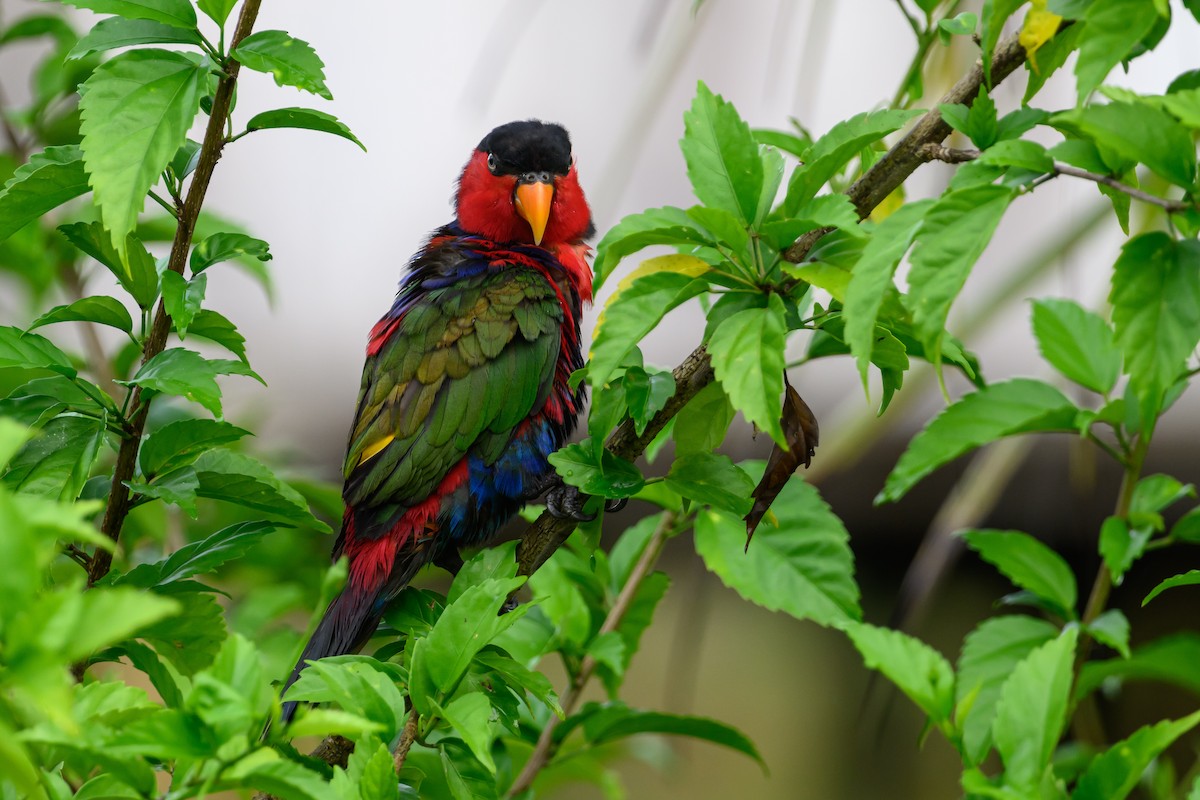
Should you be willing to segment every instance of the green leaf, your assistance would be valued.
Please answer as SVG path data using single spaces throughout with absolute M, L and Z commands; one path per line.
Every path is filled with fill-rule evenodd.
M 449 695 L 465 673 L 475 655 L 522 616 L 526 605 L 502 616 L 498 614 L 509 593 L 525 583 L 524 576 L 510 579 L 490 579 L 468 589 L 444 610 L 428 636 L 418 641 L 412 657 L 412 702 L 423 713 L 429 713 L 432 697 L 417 690 L 421 678 L 427 678 L 430 688 L 444 696 Z
M 705 504 L 739 515 L 744 515 L 749 511 L 751 503 L 750 496 L 754 489 L 754 484 L 746 473 L 726 456 L 715 453 L 696 452 L 678 457 L 674 462 L 666 478 L 667 486 L 682 496 L 701 504 Z
M 741 118 L 732 104 L 712 93 L 704 83 L 700 82 L 690 110 L 684 114 L 685 132 L 680 144 L 687 166 L 687 173 L 696 197 L 706 205 L 727 211 L 737 216 L 744 224 L 756 222 L 763 179 L 763 170 L 758 148 L 748 126 Z
M 51 342 L 38 334 L 28 333 L 16 327 L 0 326 L 0 368 L 13 367 L 28 369 L 48 369 L 68 378 L 74 378 L 77 374 L 68 357 Z
M 139 452 L 139 464 L 143 474 L 151 477 L 191 463 L 204 451 L 240 440 L 251 432 L 222 421 L 202 419 L 183 419 L 165 425 L 155 431 L 143 442 Z
M 1118 609 L 1109 609 L 1101 614 L 1091 623 L 1087 627 L 1088 632 L 1100 643 L 1115 650 L 1125 658 L 1129 658 L 1131 654 L 1129 647 L 1130 623 L 1123 613 Z
M 1107 0 L 1101 3 L 1093 3 L 1088 6 L 1079 35 L 1079 55 L 1075 68 L 1078 102 L 1082 105 L 1087 98 L 1103 81 L 1108 74 L 1153 27 L 1158 17 L 1154 0 Z
M 221 368 L 218 362 L 206 359 L 196 352 L 180 348 L 170 348 L 160 353 L 143 365 L 128 383 L 161 393 L 182 396 L 203 406 L 217 416 L 221 414 L 221 392 L 215 378 Z
M 722 444 L 735 412 L 720 384 L 714 381 L 704 388 L 681 409 L 675 420 L 673 432 L 677 457 L 691 453 L 699 453 L 713 451 Z
M 58 499 L 69 502 L 78 498 L 97 458 L 105 430 L 103 422 L 97 419 L 66 414 L 51 420 L 39 435 L 30 440 L 16 457 L 11 460 L 2 480 L 3 484 L 14 491 Z
M 766 432 L 777 442 L 786 445 L 781 427 L 785 339 L 787 331 L 783 301 L 773 293 L 766 308 L 749 308 L 735 314 L 722 322 L 714 332 L 708 345 L 716 378 L 720 382 L 733 406 L 750 422 Z
M 1146 412 L 1156 414 L 1166 391 L 1177 379 L 1200 339 L 1200 243 L 1189 241 L 1175 242 L 1167 233 L 1153 232 L 1135 237 L 1126 243 L 1114 267 L 1110 300 L 1117 344 L 1122 348 L 1133 388 Z
M 846 530 L 813 487 L 795 478 L 786 484 L 773 505 L 774 523 L 768 515 L 758 528 L 751 546 L 747 548 L 745 524 L 741 517 L 718 510 L 705 510 L 698 515 L 695 531 L 695 548 L 710 571 L 748 600 L 769 609 L 783 611 L 799 619 L 810 619 L 822 625 L 835 625 L 860 619 L 859 591 L 853 577 L 853 560 Z M 761 474 L 761 462 L 751 470 L 752 479 Z
M 900 128 L 916 116 L 923 114 L 923 110 L 884 109 L 871 112 L 864 112 L 836 125 L 826 134 L 818 139 L 808 151 L 806 161 L 793 172 L 782 208 L 785 215 L 791 217 L 807 201 L 813 198 L 821 188 L 864 148 Z
M 1036 648 L 1014 668 L 1000 690 L 993 730 L 995 746 L 1005 765 L 1005 784 L 1019 791 L 1035 794 L 1035 789 L 1041 782 L 1064 727 L 1070 694 L 1078 628 L 1068 628 L 1057 638 Z
M 365 754 L 370 754 L 363 765 L 361 773 L 357 778 L 358 797 L 362 800 L 399 800 L 399 784 L 392 754 L 384 743 L 378 741 L 373 751 L 364 742 L 355 746 L 355 753 L 351 755 L 350 771 L 353 776 L 355 754 L 361 759 Z
M 403 676 L 396 673 L 399 667 L 364 656 L 326 657 L 309 665 L 288 691 L 285 699 L 289 701 L 336 702 L 344 709 L 382 726 L 380 737 L 391 740 L 404 725 L 405 701 L 397 682 Z
M 1200 541 L 1200 507 L 1191 510 L 1178 520 L 1171 528 L 1170 535 L 1173 539 L 1184 542 L 1193 543 Z
M 275 751 L 269 748 L 260 748 L 221 772 L 221 781 L 228 785 L 252 788 L 292 800 L 334 800 L 337 796 L 332 787 L 321 774 L 292 761 L 285 760 Z
M 46 35 L 52 37 L 59 48 L 68 47 L 77 39 L 77 35 L 73 28 L 59 16 L 48 14 L 34 14 L 23 17 L 6 28 L 0 36 L 0 45 L 26 40 Z
M 942 19 L 938 21 L 938 25 L 939 29 L 953 35 L 961 35 L 968 36 L 974 33 L 978 22 L 978 18 L 976 14 L 972 12 L 963 12 L 950 19 Z
M 651 420 L 666 404 L 675 393 L 676 386 L 672 373 L 667 371 L 649 372 L 641 367 L 631 367 L 626 370 L 624 382 L 626 408 L 639 436 L 643 433 Z
M 136 494 L 152 499 L 160 499 L 167 503 L 179 506 L 193 518 L 197 516 L 196 500 L 199 483 L 195 470 L 190 467 L 182 467 L 155 479 L 153 483 L 134 481 L 128 483 L 129 488 Z
M 630 462 L 616 456 L 603 447 L 596 447 L 592 438 L 568 445 L 551 454 L 549 460 L 567 484 L 578 487 L 586 494 L 614 499 L 633 496 L 644 486 L 644 479 L 637 467 Z
M 844 307 L 845 325 L 845 340 L 855 358 L 865 390 L 875 340 L 876 323 L 885 298 L 894 288 L 892 278 L 899 262 L 922 226 L 925 214 L 934 201 L 918 201 L 903 206 L 876 226 L 851 274 L 846 290 Z
M 64 596 L 52 617 L 45 621 L 40 637 L 42 647 L 67 663 L 83 659 L 99 649 L 118 642 L 156 622 L 177 615 L 180 610 L 179 604 L 168 598 L 155 596 L 130 588 L 105 588 L 97 587 L 85 593 Z
M 191 581 L 175 581 L 154 588 L 152 596 L 171 599 L 181 604 L 184 610 L 178 616 L 161 621 L 141 631 L 140 637 L 153 647 L 164 661 L 168 661 L 182 674 L 190 676 L 212 665 L 227 637 L 224 611 L 209 588 Z M 139 596 L 146 596 L 147 592 L 137 589 Z
M 1144 163 L 1149 169 L 1174 184 L 1191 190 L 1195 183 L 1197 162 L 1190 132 L 1164 111 L 1148 103 L 1111 102 L 1105 105 L 1091 105 L 1054 116 L 1055 124 L 1077 131 L 1095 141 L 1098 145 L 1134 162 Z
M 986 85 L 991 85 L 990 67 L 993 53 L 1006 21 L 1020 6 L 1024 4 L 1024 0 L 985 0 L 980 16 L 980 44 Z
M 590 740 L 595 746 L 628 736 L 643 733 L 682 735 L 711 742 L 740 752 L 752 758 L 761 765 L 766 765 L 752 742 L 739 730 L 723 723 L 703 717 L 676 715 L 657 712 L 646 712 L 622 708 L 623 713 L 609 715 L 602 725 L 590 726 L 586 729 Z
M 1183 484 L 1171 476 L 1162 474 L 1145 475 L 1135 486 L 1130 506 L 1130 515 L 1134 520 L 1139 517 L 1155 515 L 1182 499 L 1196 496 L 1195 487 L 1190 484 Z
M 486 648 L 477 654 L 476 663 L 501 675 L 511 685 L 517 686 L 527 691 L 557 714 L 563 716 L 557 696 L 549 679 L 540 672 L 528 669 L 514 658 L 492 649 Z
M 912 441 L 889 476 L 876 502 L 895 501 L 902 497 L 918 482 L 936 468 L 979 446 L 1006 436 L 1035 431 L 1074 431 L 1077 408 L 1058 389 L 1039 381 L 1018 378 L 1007 382 L 993 384 L 965 396 L 941 412 Z
M 236 4 L 237 0 L 198 0 L 197 4 L 201 11 L 203 12 L 219 26 L 223 27 L 232 9 Z
M 188 327 L 200 309 L 206 292 L 207 276 L 202 274 L 188 280 L 172 270 L 165 270 L 161 277 L 161 288 L 164 307 L 171 318 L 173 327 L 181 338 L 185 337 Z
M 1143 607 L 1163 592 L 1169 589 L 1181 586 L 1188 586 L 1200 584 L 1200 570 L 1191 570 L 1187 572 L 1173 576 L 1162 581 L 1146 596 L 1142 602 Z
M 358 739 L 365 734 L 379 733 L 384 726 L 359 715 L 339 710 L 309 707 L 305 707 L 287 727 L 287 734 L 291 739 L 303 736 L 324 736 L 335 734 L 348 738 Z M 388 762 L 390 766 L 391 759 L 389 754 Z
M 180 548 L 165 559 L 156 562 L 139 565 L 117 579 L 115 585 L 128 585 L 143 588 L 163 585 L 213 571 L 226 562 L 240 558 L 253 547 L 267 534 L 277 529 L 277 523 L 262 521 L 249 521 L 234 524 L 219 531 L 198 542 L 192 542 Z
M 217 263 L 250 257 L 262 261 L 271 261 L 268 242 L 253 238 L 245 234 L 221 232 L 210 235 L 194 247 L 190 259 L 190 267 L 194 275 Z
M 249 120 L 246 127 L 248 131 L 277 128 L 294 128 L 311 130 L 328 133 L 347 139 L 355 143 L 366 153 L 366 148 L 347 126 L 331 114 L 312 109 L 297 107 L 291 107 L 259 113 Z
M 150 49 L 125 52 L 99 66 L 80 88 L 81 132 L 84 161 L 105 228 L 118 252 L 125 253 L 127 235 L 133 231 L 147 194 L 184 141 L 199 108 L 201 97 L 207 84 L 208 73 L 198 57 L 172 51 Z
M 1153 725 L 1144 726 L 1126 739 L 1115 744 L 1092 760 L 1087 769 L 1080 778 L 1072 795 L 1072 800 L 1124 800 L 1137 785 L 1142 775 L 1155 759 L 1178 738 L 1192 729 L 1200 722 L 1200 710 L 1181 719 L 1174 721 L 1165 720 Z
M 1023 660 L 1037 647 L 1055 638 L 1059 632 L 1057 627 L 1046 621 L 1027 616 L 1013 615 L 984 620 L 966 637 L 958 663 L 958 678 L 955 689 L 958 714 L 964 716 L 961 723 L 964 753 L 969 764 L 981 764 L 991 747 L 993 722 L 1001 688 L 1017 664 Z
M 126 307 L 116 299 L 108 296 L 84 297 L 68 305 L 60 305 L 41 315 L 30 326 L 30 330 L 49 324 L 68 321 L 87 321 L 109 326 L 130 333 L 133 327 L 133 321 Z
M 849 197 L 843 194 L 827 194 L 815 197 L 803 203 L 795 211 L 793 218 L 781 219 L 766 223 L 759 227 L 759 236 L 775 249 L 782 251 L 791 246 L 802 234 L 824 227 L 835 227 L 858 239 L 863 235 L 858 213 Z
M 867 667 L 879 671 L 891 681 L 936 723 L 948 720 L 952 714 L 954 699 L 954 674 L 950 663 L 939 653 L 919 640 L 898 631 L 862 623 L 853 623 L 845 626 L 844 630 L 861 654 Z
M 1160 681 L 1178 685 L 1196 694 L 1200 694 L 1200 673 L 1194 668 L 1200 657 L 1200 636 L 1191 632 L 1183 632 L 1162 637 L 1132 651 L 1130 658 L 1118 658 L 1101 661 L 1091 661 L 1084 663 L 1076 689 L 1076 698 L 1081 698 L 1111 679 Z
M 1048 173 L 1054 171 L 1054 164 L 1045 147 L 1039 143 L 1021 139 L 1013 139 L 999 142 L 989 147 L 976 161 L 981 164 L 1018 168 L 1038 172 Z
M 72 47 L 66 56 L 68 60 L 79 59 L 91 54 L 134 45 L 169 43 L 200 45 L 202 40 L 196 28 L 184 28 L 148 19 L 133 19 L 118 17 L 111 17 L 100 21 Z
M 221 448 L 209 450 L 199 456 L 194 465 L 199 483 L 198 496 L 229 502 L 264 513 L 275 519 L 323 532 L 330 532 L 329 526 L 312 515 L 307 503 L 297 491 L 282 481 L 268 468 L 260 462 L 248 456 Z
M 130 19 L 144 19 L 184 28 L 194 28 L 198 21 L 191 3 L 186 0 L 61 0 L 67 4 L 79 8 L 91 10 L 100 14 L 111 14 Z
M 706 290 L 707 284 L 696 276 L 698 270 L 708 267 L 692 256 L 664 256 L 646 261 L 642 268 L 652 270 L 647 273 L 633 275 L 627 284 L 623 281 L 617 292 L 610 296 L 594 331 L 587 377 L 594 391 L 598 391 L 637 343 L 656 326 L 669 311 Z
M 1066 561 L 1053 550 L 1035 538 L 1025 533 L 1016 531 L 972 530 L 962 534 L 969 547 L 979 553 L 980 557 L 994 566 L 1017 586 L 1047 601 L 1057 608 L 1066 620 L 1074 618 L 1077 590 L 1075 577 Z
M 248 68 L 272 75 L 278 86 L 293 86 L 332 101 L 332 96 L 325 84 L 324 65 L 309 43 L 292 37 L 282 30 L 257 31 L 246 38 L 232 51 L 232 56 Z
M 484 694 L 472 692 L 460 696 L 446 706 L 442 714 L 467 745 L 478 760 L 494 775 L 496 771 L 496 765 L 491 753 L 491 749 L 495 734 L 489 722 L 491 714 L 491 706 Z
M 1098 393 L 1106 394 L 1113 389 L 1121 370 L 1121 352 L 1117 347 L 1114 331 L 1101 317 L 1083 308 L 1073 301 L 1049 298 L 1033 302 L 1033 330 L 1043 357 L 1063 375 L 1073 381 Z
M 604 282 L 623 258 L 648 246 L 655 245 L 710 245 L 710 238 L 705 231 L 700 230 L 684 210 L 676 207 L 667 206 L 629 215 L 623 218 L 605 234 L 598 244 L 594 264 L 594 290 L 598 292 Z
M 57 228 L 71 244 L 106 267 L 116 278 L 122 287 L 131 295 L 141 308 L 150 310 L 159 294 L 159 277 L 154 260 L 140 240 L 132 234 L 127 237 L 124 255 L 118 253 L 111 243 L 112 237 L 99 222 L 86 223 L 79 222 L 61 226 Z
M 202 337 L 221 345 L 235 355 L 244 362 L 246 358 L 245 347 L 245 339 L 238 331 L 235 325 L 229 320 L 217 312 L 210 310 L 202 309 L 195 316 L 189 329 L 189 335 Z
M 967 277 L 985 248 L 1014 196 L 1014 191 L 1006 186 L 986 184 L 948 192 L 927 211 L 910 258 L 912 267 L 908 277 L 909 289 L 906 304 L 912 313 L 914 330 L 924 345 L 929 361 L 938 366 L 941 361 L 941 343 L 951 305 L 964 285 Z
M 0 195 L 0 242 L 4 241 L 29 223 L 56 207 L 89 191 L 88 179 L 84 169 L 82 151 L 75 145 L 49 147 L 31 156 L 28 162 L 17 169 L 6 183 Z

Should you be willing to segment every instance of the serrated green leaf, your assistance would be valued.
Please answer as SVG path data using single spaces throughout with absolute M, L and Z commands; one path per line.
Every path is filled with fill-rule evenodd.
M 1001 687 L 993 727 L 994 743 L 1005 765 L 1004 781 L 1006 785 L 1023 792 L 1032 793 L 1041 782 L 1066 722 L 1078 629 L 1069 627 L 1055 639 L 1038 647 L 1012 669 L 1011 674 Z
M 813 198 L 824 184 L 844 167 L 846 163 L 864 148 L 900 128 L 910 120 L 925 112 L 918 110 L 884 109 L 872 112 L 864 112 L 834 126 L 828 133 L 816 140 L 807 153 L 806 161 L 793 172 L 782 208 L 785 215 L 791 217 L 802 204 Z
M 844 630 L 861 654 L 867 667 L 879 671 L 891 681 L 923 711 L 933 722 L 938 723 L 949 719 L 953 709 L 954 695 L 954 674 L 950 663 L 939 653 L 919 640 L 898 631 L 862 623 L 852 623 L 845 626 Z
M 68 378 L 74 378 L 78 373 L 71 364 L 69 358 L 50 341 L 40 335 L 26 332 L 17 327 L 0 326 L 0 367 L 14 367 L 26 369 L 48 369 Z
M 979 446 L 1009 435 L 1038 431 L 1074 431 L 1077 408 L 1058 389 L 1039 381 L 1021 378 L 993 384 L 965 396 L 941 412 L 912 441 L 889 476 L 876 502 L 895 501 L 902 497 L 918 482 L 936 468 Z
M 1130 623 L 1123 613 L 1118 609 L 1109 609 L 1101 614 L 1091 623 L 1087 626 L 1087 630 L 1096 641 L 1115 650 L 1124 658 L 1129 658 L 1131 654 L 1129 649 Z
M 321 774 L 292 761 L 285 760 L 275 751 L 269 748 L 261 748 L 254 751 L 248 756 L 228 767 L 220 774 L 221 782 L 228 786 L 238 786 L 257 789 L 270 794 L 295 800 L 339 800 L 332 787 Z
M 339 656 L 324 658 L 309 665 L 285 694 L 287 701 L 335 702 L 344 709 L 381 726 L 380 737 L 391 740 L 403 726 L 406 713 L 404 697 L 398 685 L 404 674 L 398 666 L 363 656 Z
M 198 21 L 191 3 L 186 0 L 61 0 L 67 4 L 79 8 L 86 9 L 102 14 L 111 14 L 130 19 L 144 19 L 184 28 L 194 28 Z
M 197 4 L 201 11 L 207 15 L 219 26 L 223 27 L 232 9 L 236 4 L 237 0 L 198 0 Z
M 865 390 L 874 346 L 876 323 L 888 292 L 894 289 L 892 278 L 899 262 L 916 236 L 933 201 L 918 201 L 903 206 L 876 226 L 853 269 L 847 286 L 843 311 L 845 319 L 845 340 L 855 358 Z
M 716 510 L 702 511 L 698 516 L 695 531 L 696 549 L 710 571 L 748 600 L 769 609 L 783 611 L 799 619 L 810 619 L 822 625 L 834 625 L 860 619 L 859 592 L 853 577 L 853 560 L 846 530 L 813 487 L 794 477 L 785 485 L 773 505 L 775 520 L 768 518 L 761 523 L 750 546 L 746 548 L 746 528 L 742 517 Z M 761 461 L 747 469 L 753 480 L 761 475 Z
M 100 21 L 72 47 L 66 56 L 68 60 L 79 59 L 91 54 L 129 46 L 148 44 L 179 43 L 199 46 L 202 40 L 196 28 L 184 28 L 148 19 L 133 19 L 118 17 L 111 17 Z
M 268 30 L 253 33 L 242 41 L 232 52 L 232 56 L 248 68 L 272 75 L 277 85 L 295 87 L 332 101 L 332 96 L 325 83 L 324 64 L 308 42 L 292 37 L 283 31 Z
M 182 605 L 183 610 L 179 615 L 159 622 L 141 631 L 140 636 L 166 661 L 170 662 L 180 673 L 189 676 L 209 667 L 215 660 L 227 635 L 224 612 L 213 593 L 205 586 L 186 580 L 164 584 L 154 588 L 152 596 L 170 599 Z M 138 596 L 146 596 L 148 592 L 137 590 Z
M 1145 164 L 1149 169 L 1174 184 L 1189 189 L 1194 188 L 1197 165 L 1195 151 L 1189 131 L 1164 111 L 1149 103 L 1112 102 L 1107 104 L 1093 104 L 1054 116 L 1055 124 L 1080 133 L 1096 142 L 1100 147 L 1132 162 Z
M 589 737 L 593 744 L 600 744 L 640 733 L 656 733 L 688 736 L 721 745 L 745 754 L 765 766 L 762 758 L 753 744 L 743 733 L 724 723 L 701 717 L 676 715 L 657 712 L 647 712 L 625 709 L 625 713 L 610 715 L 602 726 L 595 726 L 588 730 Z
M 1168 387 L 1175 382 L 1200 339 L 1200 245 L 1194 241 L 1177 242 L 1165 233 L 1155 232 L 1135 237 L 1126 243 L 1114 267 L 1110 297 L 1117 343 L 1123 351 L 1132 386 L 1144 410 L 1156 412 Z
M 483 548 L 468 560 L 457 572 L 446 596 L 446 603 L 450 603 L 457 599 L 467 589 L 489 579 L 510 579 L 516 577 L 518 570 L 518 564 L 516 557 L 517 541 L 513 540 L 490 547 Z
M 939 365 L 941 361 L 941 343 L 951 305 L 961 290 L 971 270 L 986 247 L 1015 194 L 1013 190 L 1005 186 L 986 184 L 949 192 L 942 196 L 926 213 L 910 257 L 909 290 L 905 303 L 912 313 L 914 328 L 932 364 Z
M 235 442 L 251 432 L 222 421 L 202 419 L 185 419 L 170 423 L 154 431 L 143 443 L 139 451 L 139 463 L 142 473 L 147 476 L 153 476 L 191 463 L 205 450 Z
M 168 598 L 154 596 L 131 588 L 97 588 L 85 593 L 64 598 L 51 618 L 46 620 L 40 637 L 42 647 L 66 662 L 79 661 L 102 647 L 113 644 L 166 618 L 173 617 L 180 612 L 180 605 Z
M 68 321 L 86 321 L 113 327 L 128 333 L 132 331 L 133 321 L 126 307 L 114 298 L 106 296 L 94 296 L 83 298 L 67 305 L 60 305 L 41 315 L 30 326 L 30 330 L 49 324 Z
M 1167 720 L 1140 728 L 1128 738 L 1115 744 L 1092 760 L 1087 769 L 1080 778 L 1072 795 L 1072 800 L 1122 800 L 1130 794 L 1147 768 L 1161 753 L 1177 739 L 1200 723 L 1200 710 L 1184 718 L 1173 721 Z
M 672 373 L 665 371 L 647 372 L 644 368 L 630 367 L 625 374 L 624 383 L 626 408 L 639 436 L 643 433 L 649 423 L 675 393 L 676 386 Z
M 971 703 L 961 724 L 964 751 L 969 764 L 980 764 L 991 748 L 992 737 L 991 731 L 1001 687 L 1016 665 L 1023 660 L 1037 647 L 1058 636 L 1058 628 L 1043 620 L 1025 616 L 1004 616 L 983 621 L 966 637 L 958 663 L 955 701 L 961 716 L 964 703 Z
M 1087 388 L 1105 395 L 1113 389 L 1121 370 L 1121 352 L 1117 347 L 1113 330 L 1102 318 L 1071 301 L 1047 298 L 1033 302 L 1033 330 L 1043 357 L 1064 376 Z
M 208 573 L 227 562 L 241 557 L 267 534 L 277 529 L 277 523 L 262 521 L 249 521 L 234 524 L 214 533 L 203 540 L 185 545 L 166 558 L 157 562 L 139 565 L 117 579 L 115 585 L 129 585 L 144 588 L 162 585 Z
M 200 308 L 205 296 L 207 283 L 207 274 L 196 275 L 190 280 L 171 270 L 165 270 L 161 277 L 161 289 L 164 306 L 172 321 L 172 325 L 182 340 L 185 336 L 188 328 Z
M 1001 141 L 991 146 L 977 159 L 978 163 L 1006 167 L 1012 167 L 1039 172 L 1048 173 L 1054 171 L 1054 164 L 1043 145 L 1032 141 L 1021 139 L 1012 139 L 1005 141 Z
M 202 337 L 221 345 L 242 360 L 246 362 L 245 340 L 232 322 L 217 312 L 211 310 L 201 309 L 195 316 L 189 329 L 189 335 Z
M 137 373 L 128 383 L 158 392 L 181 396 L 198 403 L 219 417 L 221 413 L 221 391 L 214 378 L 219 374 L 228 374 L 235 371 L 225 362 L 207 359 L 193 351 L 180 348 L 170 348 L 160 353 L 142 366 Z
M 1105 2 L 1089 4 L 1085 13 L 1079 36 L 1079 55 L 1075 68 L 1078 101 L 1081 105 L 1120 61 L 1124 60 L 1132 49 L 1153 27 L 1158 17 L 1153 0 L 1106 0 Z
M 676 207 L 667 206 L 660 208 L 653 208 L 624 217 L 606 233 L 597 245 L 594 266 L 594 288 L 597 292 L 621 260 L 631 254 L 651 245 L 707 245 L 711 243 L 707 233 L 700 230 L 684 210 Z
M 1200 570 L 1191 570 L 1185 573 L 1173 576 L 1162 581 L 1142 600 L 1143 607 L 1166 590 L 1182 586 L 1188 586 L 1200 584 Z
M 676 417 L 673 432 L 677 456 L 699 452 L 709 452 L 720 446 L 724 439 L 735 412 L 720 384 L 715 381 L 703 389 L 684 406 Z
M 52 37 L 59 48 L 68 47 L 77 39 L 77 35 L 73 28 L 59 16 L 48 14 L 32 14 L 21 18 L 7 27 L 0 35 L 0 45 L 26 40 L 46 35 Z
M 644 479 L 637 467 L 630 462 L 614 455 L 602 446 L 597 448 L 590 437 L 580 442 L 568 445 L 550 455 L 549 460 L 567 484 L 578 487 L 586 494 L 613 499 L 633 496 L 644 486 Z
M 98 456 L 105 429 L 102 421 L 89 417 L 62 415 L 50 421 L 39 434 L 29 441 L 17 456 L 12 459 L 0 482 L 13 491 L 71 502 L 78 498 Z
M 239 233 L 220 232 L 212 234 L 198 243 L 193 250 L 190 259 L 190 268 L 194 275 L 217 263 L 237 259 L 252 258 L 262 261 L 268 261 L 272 259 L 267 242 Z
M 783 303 L 777 294 L 772 294 L 766 308 L 748 308 L 733 315 L 718 326 L 708 344 L 715 375 L 733 405 L 747 420 L 766 432 L 777 442 L 786 445 L 781 427 L 785 337 L 787 330 Z
M 101 218 L 118 253 L 125 253 L 127 235 L 133 231 L 147 194 L 184 141 L 199 108 L 200 100 L 207 83 L 207 72 L 198 56 L 157 49 L 127 51 L 102 64 L 81 87 L 81 131 L 84 161 Z M 194 16 L 190 3 L 185 3 L 188 10 Z
M 112 237 L 99 222 L 86 223 L 79 222 L 61 226 L 57 228 L 71 244 L 106 267 L 142 309 L 150 309 L 159 294 L 159 278 L 154 259 L 137 237 L 131 234 L 127 239 L 124 255 L 118 253 L 111 243 Z
M 492 774 L 496 774 L 496 764 L 490 752 L 495 735 L 489 722 L 491 714 L 491 705 L 482 693 L 469 693 L 460 696 L 443 708 L 443 715 L 467 745 L 475 756 Z
M 196 460 L 194 467 L 199 483 L 198 496 L 229 502 L 259 511 L 275 519 L 323 532 L 330 532 L 329 526 L 312 515 L 307 502 L 296 490 L 282 481 L 267 467 L 260 462 L 246 455 L 221 448 L 207 450 Z
M 962 534 L 969 547 L 979 553 L 980 557 L 994 566 L 1017 586 L 1053 604 L 1068 619 L 1073 618 L 1077 596 L 1076 578 L 1065 560 L 1049 547 L 1028 534 L 1016 531 L 972 530 Z
M 249 131 L 284 128 L 306 129 L 333 134 L 353 142 L 366 152 L 365 146 L 346 125 L 330 114 L 312 109 L 297 107 L 290 107 L 260 113 L 250 119 L 245 128 Z
M 680 144 L 687 166 L 687 172 L 697 198 L 706 205 L 733 213 L 746 225 L 756 221 L 764 176 L 758 148 L 748 126 L 741 118 L 732 104 L 712 93 L 704 83 L 700 82 L 690 110 L 684 114 L 685 132 Z
M 84 169 L 82 150 L 75 145 L 49 147 L 31 156 L 28 162 L 17 169 L 5 184 L 0 196 L 0 242 L 5 240 L 29 223 L 62 204 L 89 191 L 88 177 Z
M 696 452 L 677 457 L 665 479 L 667 486 L 682 496 L 702 504 L 706 504 L 739 515 L 744 515 L 749 511 L 751 503 L 750 496 L 755 486 L 749 476 L 726 456 L 715 453 Z

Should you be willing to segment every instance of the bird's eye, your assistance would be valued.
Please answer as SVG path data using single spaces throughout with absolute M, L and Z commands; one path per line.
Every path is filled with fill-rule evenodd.
M 497 172 L 498 167 L 498 163 L 496 158 L 494 154 L 489 154 L 487 161 L 487 166 L 490 172 L 494 174 Z

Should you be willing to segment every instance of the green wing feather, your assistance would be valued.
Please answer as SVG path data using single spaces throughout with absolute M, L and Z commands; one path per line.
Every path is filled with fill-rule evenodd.
M 426 498 L 447 472 L 471 449 L 488 464 L 498 458 L 516 426 L 545 403 L 551 388 L 561 342 L 562 310 L 553 287 L 539 274 L 526 269 L 494 269 L 429 292 L 407 312 L 383 347 L 366 361 L 344 469 L 347 502 L 354 507 L 397 504 L 409 506 Z

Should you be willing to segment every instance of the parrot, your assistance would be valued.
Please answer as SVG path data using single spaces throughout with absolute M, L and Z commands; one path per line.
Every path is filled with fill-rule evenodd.
M 343 467 L 345 512 L 331 555 L 348 559 L 348 582 L 325 612 L 284 687 L 284 693 L 311 660 L 359 651 L 373 634 L 387 606 L 423 566 L 432 563 L 456 572 L 462 564 L 459 548 L 483 545 L 527 502 L 548 491 L 545 504 L 557 516 L 585 520 L 582 495 L 559 482 L 547 457 L 569 440 L 585 400 L 583 387 L 571 389 L 568 377 L 584 365 L 580 328 L 582 309 L 593 299 L 587 240 L 595 233 L 591 212 L 579 182 L 569 134 L 560 124 L 524 119 L 499 126 L 484 136 L 461 171 L 454 200 L 455 220 L 433 232 L 408 265 L 392 305 L 369 333 L 362 379 Z M 284 703 L 282 721 L 292 719 L 297 703 Z

